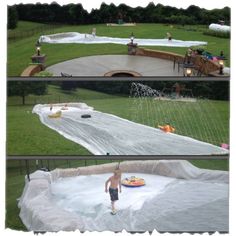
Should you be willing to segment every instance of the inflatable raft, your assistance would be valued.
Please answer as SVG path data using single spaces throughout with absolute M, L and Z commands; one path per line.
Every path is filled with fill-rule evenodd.
M 159 124 L 158 128 L 159 128 L 163 131 L 169 133 L 175 132 L 175 128 L 169 125 L 160 126 Z
M 144 179 L 133 176 L 129 177 L 131 178 L 126 178 L 121 181 L 122 185 L 128 187 L 140 187 L 145 185 L 145 183 Z
M 57 111 L 56 113 L 48 115 L 49 118 L 60 118 L 62 113 L 61 111 Z

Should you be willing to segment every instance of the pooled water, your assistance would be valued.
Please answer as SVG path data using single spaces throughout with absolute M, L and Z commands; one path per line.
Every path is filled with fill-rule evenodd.
M 106 211 L 110 211 L 110 198 L 109 193 L 105 193 L 105 181 L 113 174 L 100 174 L 102 175 L 81 176 L 69 178 L 65 178 L 61 179 L 56 182 L 52 183 L 51 188 L 54 199 L 60 207 L 68 211 L 76 212 L 80 214 L 96 214 L 98 210 Z M 129 208 L 133 210 L 137 210 L 141 209 L 145 201 L 149 200 L 158 194 L 162 192 L 167 185 L 175 180 L 174 178 L 153 175 L 136 173 L 126 173 L 122 175 L 122 179 L 132 176 L 140 177 L 145 179 L 146 185 L 141 187 L 137 187 L 133 188 L 122 186 L 122 193 L 119 193 L 119 200 L 116 205 L 120 210 Z
M 167 231 L 181 231 L 188 230 L 193 231 L 202 230 L 206 231 L 213 230 L 228 230 L 228 183 L 208 182 L 197 180 L 188 180 L 178 179 L 156 175 L 137 173 L 123 173 L 122 178 L 133 176 L 144 178 L 146 182 L 146 186 L 135 188 L 130 188 L 122 186 L 122 193 L 119 193 L 119 199 L 116 203 L 117 213 L 114 217 L 110 214 L 111 210 L 109 193 L 105 193 L 105 182 L 112 174 L 106 174 L 81 176 L 58 179 L 57 181 L 51 184 L 52 200 L 59 208 L 76 214 L 81 217 L 86 230 L 95 230 L 99 231 L 106 230 L 119 231 L 124 229 L 132 231 L 160 230 Z

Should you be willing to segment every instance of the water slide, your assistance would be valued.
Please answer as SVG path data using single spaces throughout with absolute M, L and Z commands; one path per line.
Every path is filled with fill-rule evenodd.
M 229 178 L 228 171 L 224 171 L 201 169 L 194 166 L 187 161 L 183 160 L 164 161 L 125 161 L 120 163 L 120 168 L 122 172 L 122 179 L 134 175 L 145 179 L 146 185 L 138 188 L 130 188 L 122 187 L 122 193 L 119 194 L 119 201 L 115 203 L 118 210 L 116 215 L 111 215 L 110 200 L 109 194 L 104 191 L 105 182 L 112 174 L 118 163 L 112 163 L 94 166 L 81 167 L 69 169 L 56 169 L 50 172 L 36 171 L 30 175 L 31 182 L 26 179 L 25 187 L 18 205 L 20 208 L 20 217 L 28 230 L 39 231 L 73 231 L 77 229 L 83 231 L 87 230 L 92 231 L 102 231 L 106 230 L 115 231 L 121 231 L 124 229 L 128 231 L 151 231 L 155 230 L 171 232 L 172 231 L 190 232 L 215 231 L 229 231 L 228 227 L 229 217 L 228 212 L 229 202 Z
M 144 125 L 127 120 L 114 115 L 97 111 L 83 103 L 68 103 L 68 110 L 62 110 L 63 104 L 55 104 L 51 112 L 48 104 L 43 105 L 39 104 L 33 108 L 33 113 L 38 114 L 41 122 L 45 125 L 56 131 L 64 137 L 77 143 L 85 147 L 92 153 L 96 155 L 180 155 L 219 155 L 228 154 L 228 150 L 219 147 L 211 144 L 188 137 L 171 133 L 167 133 L 155 128 Z M 51 114 L 56 112 L 61 109 L 61 114 L 60 118 L 50 118 Z M 86 114 L 92 117 L 89 118 L 82 118 L 81 116 Z
M 48 35 L 44 35 L 40 36 L 39 41 L 39 42 L 44 43 L 52 43 L 50 44 L 63 43 L 65 44 L 68 43 L 93 44 L 101 44 L 110 43 L 126 45 L 126 44 L 130 43 L 130 39 L 128 38 L 118 38 L 112 37 L 98 36 L 94 36 L 90 34 L 86 34 L 75 32 L 65 32 L 67 33 L 63 33 Z M 172 39 L 173 40 L 163 39 L 142 39 L 136 38 L 135 37 L 134 42 L 141 46 L 158 46 L 179 47 L 189 47 L 193 46 L 206 45 L 207 43 L 208 42 L 198 41 L 187 41 Z

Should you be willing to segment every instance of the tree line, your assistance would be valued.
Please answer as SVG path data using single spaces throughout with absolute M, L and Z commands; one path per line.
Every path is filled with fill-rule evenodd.
M 217 100 L 229 100 L 229 81 L 182 81 L 178 82 L 174 81 L 137 81 L 137 82 L 148 86 L 158 91 L 162 92 L 164 88 L 174 92 L 175 90 L 173 86 L 177 83 L 184 88 L 192 90 L 193 95 L 194 97 L 210 99 Z M 66 89 L 67 90 L 72 90 L 78 88 L 84 88 L 115 95 L 120 95 L 129 96 L 130 92 L 131 86 L 133 82 L 127 81 L 95 81 L 91 82 L 87 81 L 82 81 L 74 82 L 74 84 L 70 86 L 70 82 L 65 81 L 60 84 L 62 90 Z
M 48 85 L 53 84 L 59 87 L 62 91 L 71 92 L 73 93 L 74 89 L 80 91 L 81 88 L 84 88 L 101 92 L 114 95 L 123 96 L 130 96 L 132 82 L 130 81 L 92 81 L 58 81 L 54 82 L 34 81 L 9 81 L 7 88 L 8 92 L 8 96 L 17 96 L 21 97 L 23 106 L 25 104 L 25 100 L 26 96 L 34 94 L 35 95 L 46 95 L 48 92 Z M 198 97 L 216 100 L 229 100 L 229 81 L 180 81 L 179 84 L 187 89 L 191 89 L 194 97 Z M 177 81 L 137 81 L 137 83 L 141 83 L 150 87 L 156 90 L 161 91 L 165 88 L 172 89 L 176 82 Z
M 74 4 L 60 5 L 56 2 L 52 2 L 51 4 L 42 3 L 30 4 L 17 4 L 12 6 L 8 6 L 8 22 L 11 21 L 10 16 L 20 20 L 44 23 L 74 24 L 89 24 L 110 23 L 125 22 L 148 23 L 158 23 L 179 24 L 183 25 L 188 24 L 205 24 L 216 23 L 220 20 L 224 20 L 228 25 L 230 22 L 230 8 L 226 7 L 219 9 L 208 10 L 194 5 L 189 6 L 187 9 L 178 8 L 169 6 L 165 6 L 161 4 L 155 4 L 151 2 L 145 7 L 141 7 L 139 6 L 134 8 L 124 4 L 116 5 L 112 3 L 110 4 L 102 3 L 99 9 L 92 9 L 90 13 L 82 7 L 82 3 Z

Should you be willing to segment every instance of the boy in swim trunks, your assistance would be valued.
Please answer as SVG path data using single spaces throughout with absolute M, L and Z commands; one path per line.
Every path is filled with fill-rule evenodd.
M 105 183 L 105 191 L 107 194 L 108 190 L 108 184 L 110 183 L 109 187 L 109 191 L 111 202 L 112 212 L 110 213 L 114 215 L 116 214 L 115 203 L 118 199 L 119 201 L 118 194 L 118 187 L 121 194 L 121 173 L 120 169 L 116 169 L 114 172 L 113 176 L 110 177 Z

